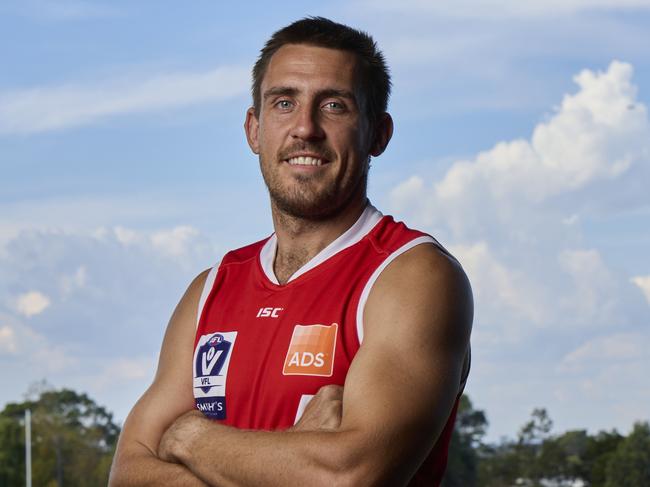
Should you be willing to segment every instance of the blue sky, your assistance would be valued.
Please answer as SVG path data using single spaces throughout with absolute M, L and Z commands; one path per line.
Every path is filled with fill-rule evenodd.
M 649 420 L 650 390 L 650 146 L 650 0 L 567 0 L 562 2 L 494 0 L 443 2 L 408 1 L 286 2 L 273 8 L 266 2 L 248 2 L 232 6 L 217 2 L 122 2 L 9 0 L 0 9 L 0 167 L 0 404 L 20 399 L 32 382 L 45 378 L 55 386 L 85 390 L 122 419 L 151 379 L 167 319 L 189 280 L 230 248 L 265 237 L 271 230 L 267 198 L 254 157 L 245 143 L 242 126 L 249 100 L 249 71 L 264 40 L 276 29 L 304 15 L 323 15 L 370 31 L 386 53 L 395 87 L 390 106 L 397 128 L 387 152 L 372 163 L 369 195 L 378 208 L 434 235 L 460 258 L 472 280 L 476 302 L 473 369 L 467 390 L 477 407 L 487 410 L 491 439 L 514 434 L 535 407 L 547 407 L 558 431 L 573 428 L 628 430 L 634 420 Z

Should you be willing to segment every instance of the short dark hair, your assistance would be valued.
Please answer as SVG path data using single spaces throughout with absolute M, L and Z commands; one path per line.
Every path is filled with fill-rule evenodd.
M 376 43 L 371 36 L 367 33 L 333 21 L 323 17 L 306 17 L 291 24 L 275 32 L 260 51 L 260 55 L 254 66 L 252 75 L 253 79 L 252 90 L 253 103 L 255 114 L 259 116 L 261 105 L 261 84 L 273 54 L 283 46 L 287 44 L 304 44 L 353 52 L 358 57 L 361 76 L 361 87 L 366 96 L 366 112 L 370 122 L 375 123 L 382 114 L 386 112 L 391 89 L 390 74 L 385 61 L 383 53 L 378 49 Z

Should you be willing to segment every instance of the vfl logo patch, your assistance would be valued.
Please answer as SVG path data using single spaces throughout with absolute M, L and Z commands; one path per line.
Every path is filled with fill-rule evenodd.
M 321 325 L 295 325 L 283 368 L 283 375 L 332 376 L 338 326 L 337 322 L 329 326 Z
M 198 409 L 211 419 L 226 419 L 226 380 L 231 356 L 237 332 L 219 332 L 201 336 L 196 346 L 194 354 L 194 377 L 193 381 L 195 402 Z

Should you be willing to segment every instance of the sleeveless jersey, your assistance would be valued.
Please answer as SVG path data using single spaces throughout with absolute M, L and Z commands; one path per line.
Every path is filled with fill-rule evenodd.
M 363 309 L 372 286 L 384 268 L 394 259 L 414 246 L 429 243 L 447 253 L 432 237 L 406 227 L 368 205 L 357 222 L 292 276 L 286 284 L 279 285 L 273 270 L 277 240 L 275 236 L 228 253 L 209 274 L 200 300 L 193 363 L 193 382 L 196 407 L 208 417 L 237 428 L 259 430 L 283 430 L 295 424 L 310 399 L 323 386 L 330 384 L 343 385 L 350 365 L 363 340 Z M 458 403 L 458 399 L 445 427 L 432 451 L 409 485 L 438 485 L 446 466 L 447 451 Z

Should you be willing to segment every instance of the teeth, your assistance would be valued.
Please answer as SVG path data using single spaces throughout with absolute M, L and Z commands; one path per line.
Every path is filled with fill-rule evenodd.
M 300 157 L 295 157 L 288 160 L 289 165 L 303 165 L 322 166 L 322 159 L 315 158 L 308 156 L 298 156 Z

